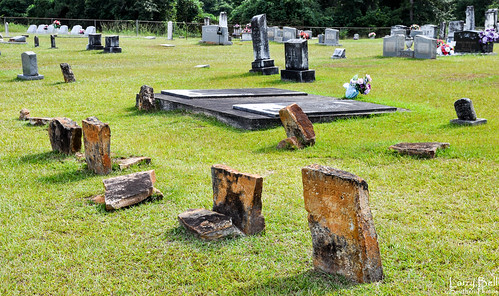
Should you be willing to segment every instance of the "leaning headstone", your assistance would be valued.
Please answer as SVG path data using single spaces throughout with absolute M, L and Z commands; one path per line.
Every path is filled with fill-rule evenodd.
M 447 26 L 445 21 L 443 21 L 440 23 L 439 30 L 439 39 L 445 40 L 446 38 L 446 32 Z
M 463 31 L 459 32 L 455 32 L 454 35 L 455 46 L 454 51 L 457 53 L 478 53 L 482 52 L 482 46 L 480 42 L 480 37 L 478 31 Z
M 60 66 L 64 79 L 66 83 L 76 82 L 74 74 L 69 64 L 67 63 L 61 63 Z
M 28 109 L 24 108 L 20 111 L 19 120 L 25 121 L 23 120 L 28 120 L 30 116 L 30 111 Z
M 245 235 L 232 223 L 232 218 L 226 215 L 205 209 L 190 209 L 178 215 L 178 219 L 181 225 L 198 237 L 206 241 L 214 241 L 226 238 L 231 238 Z
M 424 36 L 435 39 L 439 38 L 438 37 L 438 27 L 435 25 L 428 24 L 421 27 L 421 30 Z
M 17 75 L 17 78 L 23 80 L 39 80 L 44 78 L 44 76 L 39 74 L 38 71 L 37 58 L 36 53 L 35 53 L 31 51 L 28 51 L 21 54 L 23 71 L 23 74 L 21 74 Z
M 99 175 L 104 175 L 109 174 L 112 170 L 112 164 L 110 156 L 110 141 L 111 133 L 109 125 L 100 121 L 97 117 L 90 117 L 82 121 L 82 125 L 84 142 L 86 163 L 87 163 L 88 169 Z
M 337 46 L 341 46 L 339 43 L 339 30 L 327 28 L 325 29 L 324 40 L 324 45 Z
M 305 208 L 308 213 L 308 222 L 312 237 L 313 253 L 313 261 L 315 268 L 323 272 L 341 275 L 354 282 L 365 283 L 381 281 L 384 277 L 377 235 L 369 203 L 369 194 L 367 182 L 361 178 L 348 172 L 329 167 L 315 164 L 302 168 L 302 176 Z
M 80 35 L 80 31 L 82 30 L 82 26 L 78 25 L 74 26 L 73 26 L 70 34 L 73 35 Z
M 34 47 L 39 47 L 39 37 L 38 36 L 34 36 Z
M 495 9 L 488 9 L 485 13 L 485 23 L 484 25 L 485 29 L 499 29 L 499 28 L 496 28 L 498 17 L 498 10 L 497 8 Z
M 167 30 L 168 30 L 167 33 L 167 39 L 169 40 L 173 40 L 173 23 L 172 21 L 168 21 Z
M 279 73 L 278 67 L 274 66 L 274 60 L 270 58 L 269 46 L 267 32 L 267 28 L 266 15 L 262 14 L 253 17 L 251 21 L 253 49 L 255 59 L 252 63 L 252 68 L 249 72 L 256 73 L 260 73 L 264 75 L 273 75 Z
M 282 42 L 285 42 L 292 39 L 296 39 L 297 31 L 297 29 L 296 28 L 288 27 L 283 27 L 283 37 Z
M 105 42 L 104 53 L 121 53 L 123 48 L 119 47 L 119 36 L 117 35 L 114 35 L 110 36 L 106 36 L 105 38 Z
M 250 235 L 258 233 L 264 230 L 265 226 L 265 220 L 261 213 L 262 209 L 262 203 L 261 196 L 262 192 L 263 178 L 258 175 L 242 173 L 224 165 L 213 165 L 211 169 L 213 192 L 213 211 L 226 215 L 232 218 L 233 224 L 241 230 L 244 234 Z
M 450 21 L 449 23 L 448 36 L 448 40 L 449 42 L 453 42 L 454 40 L 454 36 L 455 32 L 459 32 L 464 30 L 464 21 Z
M 354 40 L 359 40 L 360 37 L 359 34 L 354 34 L 353 39 Z
M 114 210 L 136 204 L 150 197 L 155 191 L 154 185 L 156 178 L 154 170 L 146 171 L 107 179 L 103 179 L 103 183 L 105 188 L 105 198 L 106 210 Z
M 58 34 L 68 34 L 68 26 L 66 25 L 62 25 L 59 29 Z
M 155 103 L 154 92 L 152 87 L 146 85 L 142 85 L 139 94 L 136 95 L 136 108 L 138 108 L 138 110 L 143 110 L 148 111 L 155 110 L 156 106 Z
M 461 98 L 454 103 L 455 110 L 458 118 L 450 121 L 452 124 L 467 125 L 476 125 L 483 124 L 487 123 L 487 120 L 482 118 L 477 118 L 476 113 L 474 109 L 472 101 L 468 98 Z
M 398 34 L 396 35 L 388 36 L 383 38 L 383 56 L 386 57 L 396 57 L 400 56 L 400 53 L 404 50 L 405 44 L 405 36 L 403 35 Z
M 336 48 L 332 56 L 330 57 L 333 59 L 339 59 L 346 58 L 345 52 L 347 51 L 343 48 Z
M 283 108 L 279 111 L 279 116 L 286 133 L 288 139 L 295 137 L 300 145 L 298 145 L 298 148 L 302 147 L 311 146 L 315 145 L 315 134 L 312 122 L 310 121 L 308 117 L 299 106 L 295 103 L 290 105 Z
M 89 26 L 85 29 L 84 36 L 88 36 L 90 34 L 95 34 L 96 32 L 96 28 L 93 26 Z
M 315 81 L 315 70 L 309 69 L 308 60 L 308 44 L 307 40 L 301 39 L 292 39 L 285 42 L 285 63 L 286 69 L 281 71 L 281 80 L 287 81 L 302 82 L 311 82 Z
M 66 154 L 75 154 L 76 152 L 80 151 L 81 147 L 82 128 L 77 125 L 77 123 L 68 118 L 62 117 L 57 117 L 59 118 L 54 118 L 50 121 L 48 131 L 51 144 L 53 151 L 57 151 Z
M 9 37 L 9 23 L 7 22 L 5 22 L 5 37 Z
M 401 143 L 394 145 L 390 146 L 389 149 L 394 150 L 401 154 L 420 157 L 427 158 L 434 158 L 438 149 L 445 149 L 449 147 L 449 143 L 431 142 L 424 142 L 422 143 Z
M 104 48 L 102 45 L 102 41 L 101 40 L 102 34 L 88 34 L 88 43 L 86 47 L 86 50 L 100 50 Z
M 35 25 L 30 25 L 27 31 L 28 34 L 35 34 L 37 29 L 37 26 Z
M 56 44 L 56 35 L 50 35 L 51 43 L 51 49 L 57 49 Z
M 474 6 L 467 6 L 466 11 L 466 22 L 465 20 L 464 30 L 468 31 L 471 30 L 475 30 L 475 19 Z
M 220 12 L 219 19 L 219 27 L 226 27 L 224 28 L 228 27 L 227 13 L 225 12 Z
M 272 26 L 274 27 L 269 27 L 267 30 L 267 34 L 269 42 L 270 41 L 274 41 L 274 39 L 277 35 L 277 31 L 280 29 L 276 26 Z
M 421 35 L 419 35 L 414 37 L 414 58 L 423 59 L 436 59 L 437 40 L 432 38 Z

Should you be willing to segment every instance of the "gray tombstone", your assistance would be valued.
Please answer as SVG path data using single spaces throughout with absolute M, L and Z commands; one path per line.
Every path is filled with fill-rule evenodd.
M 303 32 L 307 34 L 308 34 L 309 38 L 311 39 L 313 34 L 314 33 L 310 30 L 304 30 Z
M 276 33 L 276 36 L 274 37 L 274 41 L 280 43 L 284 42 L 283 41 L 283 31 L 282 29 L 278 29 Z
M 450 42 L 454 41 L 454 34 L 455 32 L 459 32 L 464 30 L 464 21 L 450 21 L 449 24 L 448 37 L 448 41 Z
M 56 44 L 56 35 L 50 35 L 51 43 L 51 49 L 57 49 Z
M 359 34 L 354 34 L 353 39 L 354 40 L 359 40 L 360 37 Z
M 436 54 L 437 40 L 423 35 L 418 35 L 414 37 L 414 58 L 423 59 L 436 59 Z
M 104 48 L 102 45 L 102 41 L 101 40 L 102 34 L 89 34 L 88 37 L 88 43 L 86 49 L 87 50 L 100 50 Z
M 285 42 L 285 61 L 286 69 L 281 71 L 281 80 L 287 81 L 302 82 L 311 82 L 315 81 L 315 70 L 310 70 L 308 64 L 308 44 L 307 40 L 301 39 L 292 39 Z
M 9 42 L 18 43 L 26 43 L 26 36 L 14 36 L 9 39 Z
M 79 35 L 81 30 L 82 30 L 82 26 L 78 25 L 74 26 L 73 26 L 70 34 L 73 35 Z
M 283 27 L 283 37 L 282 42 L 285 42 L 292 39 L 296 39 L 297 30 L 296 28 L 288 27 Z
M 48 34 L 53 34 L 55 31 L 55 27 L 52 25 L 48 25 L 45 33 Z
M 274 39 L 277 35 L 277 31 L 280 29 L 276 26 L 272 26 L 274 27 L 269 27 L 267 30 L 267 34 L 269 42 L 270 41 L 274 41 Z
M 167 27 L 168 25 L 167 29 L 168 27 L 167 38 L 169 40 L 173 40 L 173 23 L 172 21 L 168 21 L 168 24 Z
M 210 18 L 208 17 L 204 17 L 204 26 L 209 26 L 210 24 Z
M 412 30 L 411 29 L 410 34 L 409 36 L 413 38 L 416 36 L 420 35 L 424 35 L 422 30 Z
M 454 103 L 455 110 L 458 118 L 449 121 L 454 124 L 465 125 L 474 125 L 485 124 L 488 120 L 481 118 L 477 118 L 476 113 L 474 109 L 472 101 L 468 98 L 461 98 Z
M 346 54 L 345 56 L 346 50 L 343 48 L 336 48 L 331 58 L 334 59 L 339 59 L 346 58 Z
M 220 12 L 219 19 L 219 27 L 226 27 L 224 28 L 228 27 L 227 14 L 226 12 Z
M 88 36 L 90 34 L 96 34 L 96 28 L 93 26 L 88 26 L 85 31 L 84 34 L 84 36 Z
M 30 25 L 27 31 L 28 34 L 35 34 L 37 30 L 37 26 L 35 25 Z
M 23 80 L 39 80 L 44 78 L 44 76 L 39 74 L 38 72 L 37 59 L 36 53 L 35 53 L 31 51 L 28 51 L 21 54 L 23 71 L 23 74 L 21 74 L 17 75 L 17 78 Z
M 482 47 L 480 43 L 479 31 L 462 31 L 460 32 L 455 32 L 454 36 L 455 46 L 454 51 L 457 53 L 478 53 L 482 52 Z
M 324 40 L 324 45 L 335 46 L 340 46 L 339 41 L 339 30 L 327 28 L 325 29 Z
M 59 34 L 68 34 L 68 27 L 67 25 L 63 25 L 59 28 L 58 33 Z
M 40 24 L 42 25 L 39 25 L 36 31 L 37 34 L 44 34 L 46 33 L 45 26 L 47 25 L 43 24 Z
M 319 34 L 318 37 L 318 43 L 323 45 L 324 43 L 324 34 Z
M 7 22 L 5 22 L 5 37 L 9 37 L 9 23 Z
M 469 31 L 471 30 L 475 30 L 475 19 L 474 6 L 467 6 L 466 11 L 466 19 L 464 27 L 464 30 Z
M 398 34 L 406 35 L 407 27 L 403 25 L 394 25 L 396 26 L 393 26 L 392 25 L 390 34 L 391 36 L 396 35 L 400 35 Z M 401 32 L 397 30 L 402 30 L 405 32 L 403 33 L 399 33 Z
M 106 36 L 105 39 L 105 46 L 103 52 L 106 53 L 120 53 L 122 52 L 122 48 L 119 45 L 119 36 L 117 35 L 113 35 L 109 36 Z
M 445 40 L 446 38 L 446 28 L 447 30 L 446 22 L 444 21 L 440 23 L 439 30 L 439 39 Z
M 393 29 L 392 32 L 391 36 L 398 35 L 402 35 L 406 36 L 407 32 L 407 30 L 405 29 Z
M 383 56 L 386 57 L 396 57 L 400 56 L 400 53 L 404 50 L 405 42 L 405 35 L 397 34 L 399 35 L 395 35 L 384 37 L 383 40 Z
M 488 9 L 485 13 L 485 23 L 484 25 L 485 29 L 494 29 L 497 24 L 498 16 L 498 9 Z
M 231 44 L 233 43 L 228 40 L 229 36 L 228 28 L 226 27 L 221 27 L 217 25 L 211 25 L 207 26 L 203 26 L 202 29 L 202 42 L 204 43 L 222 45 L 233 45 Z
M 39 47 L 39 37 L 38 36 L 34 36 L 34 47 Z
M 421 31 L 422 31 L 424 36 L 435 39 L 439 38 L 438 37 L 438 27 L 435 25 L 428 24 L 421 27 Z
M 278 67 L 274 66 L 274 60 L 270 58 L 269 46 L 267 32 L 267 28 L 266 15 L 262 14 L 253 17 L 251 21 L 251 25 L 252 31 L 251 33 L 253 46 L 253 50 L 255 59 L 252 63 L 252 68 L 249 72 L 256 73 L 260 73 L 264 75 L 271 75 L 279 73 Z

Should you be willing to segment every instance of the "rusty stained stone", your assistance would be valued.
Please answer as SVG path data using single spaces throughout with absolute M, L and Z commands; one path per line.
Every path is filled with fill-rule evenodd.
M 76 82 L 76 80 L 73 72 L 70 65 L 67 63 L 61 63 L 60 66 L 64 79 L 66 83 Z
M 377 237 L 368 200 L 368 184 L 363 179 L 348 172 L 315 164 L 303 168 L 302 173 L 305 207 L 308 213 L 308 220 L 313 242 L 313 256 L 314 266 L 323 272 L 342 275 L 351 280 L 360 283 L 379 281 L 383 279 L 383 273 Z
M 312 123 L 308 117 L 298 105 L 294 103 L 280 110 L 279 113 L 280 118 L 286 132 L 288 138 L 296 137 L 300 143 L 304 146 L 313 146 L 315 143 L 315 134 Z
M 105 198 L 106 210 L 114 210 L 136 204 L 150 197 L 155 191 L 154 185 L 156 178 L 154 170 L 146 171 L 107 179 L 103 179 L 103 183 L 105 188 Z
M 249 235 L 255 234 L 265 229 L 265 223 L 263 215 L 261 214 L 262 206 L 261 196 L 262 192 L 263 178 L 257 175 L 241 173 L 225 165 L 213 165 L 211 169 L 212 176 L 213 196 L 213 211 L 226 215 L 231 217 L 234 225 L 240 229 L 244 234 Z
M 109 174 L 112 170 L 112 163 L 110 155 L 110 138 L 111 134 L 109 125 L 100 121 L 97 117 L 90 117 L 82 121 L 83 134 L 85 151 L 85 156 L 88 168 L 97 174 L 104 175 Z
M 280 149 L 293 150 L 305 148 L 303 146 L 294 135 L 293 137 L 287 138 L 283 140 L 277 145 L 277 149 Z
M 154 95 L 154 91 L 152 87 L 145 85 L 143 85 L 140 90 L 139 94 L 136 95 L 136 107 L 139 110 L 151 111 L 156 109 L 156 107 Z
M 62 117 L 54 118 L 49 122 L 48 132 L 51 144 L 53 151 L 56 151 L 67 154 L 74 154 L 79 151 L 81 148 L 82 128 L 77 125 L 77 123 L 68 118 Z
M 430 158 L 434 158 L 436 154 L 437 149 L 445 149 L 451 146 L 449 143 L 433 142 L 423 142 L 419 143 L 401 143 L 393 145 L 388 148 L 396 151 L 401 154 Z
M 178 215 L 179 223 L 189 231 L 193 233 L 198 237 L 204 240 L 209 241 L 218 240 L 226 238 L 230 238 L 245 235 L 238 228 L 233 225 L 231 217 L 212 211 L 205 209 L 190 209 L 185 212 Z
M 30 111 L 28 109 L 24 108 L 21 110 L 20 111 L 19 120 L 28 120 L 30 116 Z

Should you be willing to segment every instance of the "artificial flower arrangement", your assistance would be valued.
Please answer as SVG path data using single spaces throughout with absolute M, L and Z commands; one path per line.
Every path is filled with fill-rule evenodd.
M 60 21 L 56 20 L 54 20 L 53 24 L 54 28 L 59 28 L 61 25 Z
M 302 31 L 301 33 L 300 31 L 300 38 L 303 39 L 308 39 L 306 40 L 310 39 L 310 35 L 307 33 Z
M 346 88 L 345 97 L 349 99 L 353 99 L 356 98 L 359 93 L 365 95 L 369 94 L 369 93 L 371 89 L 371 84 L 370 84 L 372 80 L 370 76 L 371 75 L 366 74 L 364 78 L 358 78 L 358 75 L 356 75 L 351 79 L 349 83 L 346 83 L 342 86 Z
M 414 24 L 410 26 L 410 30 L 420 30 L 420 26 L 416 24 Z
M 45 25 L 44 28 L 44 30 L 48 30 L 48 25 Z
M 242 29 L 242 33 L 251 33 L 251 24 L 247 24 L 243 30 Z
M 240 25 L 239 24 L 235 24 L 234 27 L 235 28 L 240 28 Z
M 493 42 L 499 41 L 499 34 L 494 30 L 496 29 L 487 29 L 484 31 L 480 31 L 479 34 L 479 38 L 480 38 L 479 42 L 482 44 L 487 44 Z
M 375 38 L 376 34 L 375 32 L 370 32 L 368 35 L 369 38 Z
M 85 32 L 85 30 L 81 29 L 79 30 L 79 34 L 84 34 Z
M 454 55 L 454 49 L 451 45 L 446 43 L 444 40 L 438 39 L 437 42 L 437 54 L 442 55 Z

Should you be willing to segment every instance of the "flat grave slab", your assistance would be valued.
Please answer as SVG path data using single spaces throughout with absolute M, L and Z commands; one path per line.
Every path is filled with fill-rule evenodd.
M 188 99 L 223 98 L 250 97 L 275 96 L 287 96 L 308 95 L 304 92 L 292 91 L 283 89 L 273 88 L 246 88 L 244 89 L 211 89 L 183 90 L 179 89 L 173 90 L 162 90 L 161 94 L 183 98 Z
M 352 100 L 341 100 L 336 98 L 309 94 L 274 88 L 266 89 L 249 89 L 249 96 L 244 96 L 233 89 L 227 90 L 170 90 L 164 93 L 155 94 L 155 99 L 162 110 L 185 110 L 189 112 L 213 117 L 226 124 L 240 129 L 253 130 L 277 126 L 281 124 L 278 114 L 280 109 L 293 103 L 298 104 L 308 116 L 312 122 L 329 122 L 341 118 L 363 116 L 396 112 L 398 108 L 394 107 Z M 278 95 L 264 95 L 267 91 Z M 194 94 L 191 96 L 185 97 L 186 94 Z M 177 95 L 183 94 L 184 98 Z M 284 95 L 288 92 L 292 95 Z M 168 93 L 175 93 L 175 96 Z

